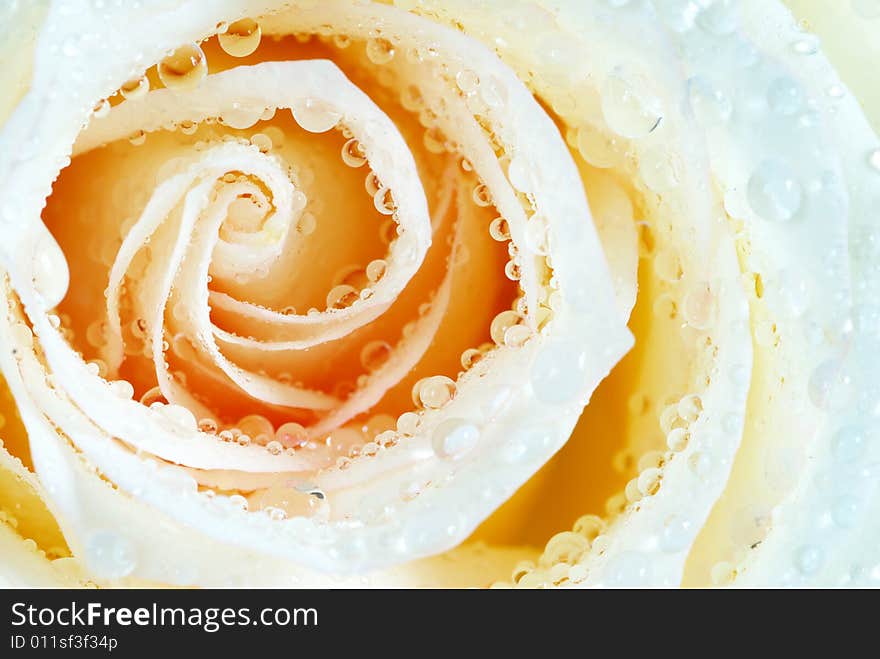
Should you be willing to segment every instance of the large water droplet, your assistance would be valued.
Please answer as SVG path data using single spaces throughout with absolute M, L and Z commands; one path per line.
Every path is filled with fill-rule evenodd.
M 294 118 L 299 125 L 308 132 L 317 133 L 322 133 L 334 128 L 341 118 L 341 114 L 320 100 L 308 98 L 293 103 L 291 110 Z
M 230 24 L 224 33 L 218 35 L 218 40 L 221 47 L 226 53 L 235 57 L 244 57 L 253 53 L 259 46 L 261 39 L 261 28 L 257 22 L 249 18 L 245 18 Z
M 435 453 L 440 457 L 446 459 L 457 459 L 475 446 L 480 436 L 479 429 L 472 423 L 459 419 L 448 419 L 438 425 L 433 434 L 432 443 Z
M 169 89 L 182 91 L 196 88 L 207 76 L 208 68 L 206 56 L 198 44 L 192 42 L 177 49 L 172 54 L 161 61 L 158 66 L 158 75 L 163 84 Z
M 617 133 L 629 138 L 639 138 L 647 136 L 660 124 L 663 113 L 661 100 L 649 91 L 649 86 L 643 78 L 618 67 L 608 77 L 604 83 L 601 102 L 603 114 L 610 128 Z

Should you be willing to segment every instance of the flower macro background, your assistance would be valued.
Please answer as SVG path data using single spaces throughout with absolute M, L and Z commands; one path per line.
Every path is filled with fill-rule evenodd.
M 1 576 L 12 584 L 34 585 L 695 586 L 873 585 L 879 579 L 876 360 L 880 315 L 877 295 L 880 97 L 871 82 L 880 9 L 876 2 L 640 1 L 546 3 L 246 1 L 13 2 L 3 9 L 0 186 L 5 309 L 0 327 L 0 361 L 5 379 L 0 538 Z

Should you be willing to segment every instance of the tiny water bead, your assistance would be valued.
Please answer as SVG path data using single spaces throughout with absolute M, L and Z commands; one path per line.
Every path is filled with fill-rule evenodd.
M 476 425 L 461 419 L 447 419 L 438 425 L 435 429 L 432 436 L 432 444 L 435 454 L 440 458 L 453 460 L 459 458 L 472 449 L 478 443 L 480 432 Z
M 748 181 L 747 194 L 749 205 L 756 215 L 768 221 L 781 222 L 791 220 L 800 210 L 802 202 L 802 188 L 791 168 L 781 160 L 771 159 L 762 162 L 755 170 Z
M 246 18 L 229 24 L 225 32 L 218 34 L 218 40 L 221 47 L 226 53 L 234 57 L 245 57 L 256 51 L 260 44 L 261 38 L 261 29 L 258 23 L 252 19 Z
M 160 62 L 157 68 L 159 77 L 162 82 L 167 88 L 178 91 L 186 91 L 198 87 L 208 74 L 207 58 L 199 45 L 195 43 L 190 43 L 179 48 Z
M 394 58 L 395 52 L 394 45 L 388 40 L 383 38 L 367 39 L 365 50 L 368 59 L 375 64 L 387 64 Z
M 134 100 L 145 97 L 150 88 L 150 83 L 146 75 L 125 82 L 120 88 L 120 92 L 123 97 L 128 100 Z
M 355 138 L 350 138 L 343 146 L 341 150 L 342 161 L 348 166 L 354 168 L 362 167 L 367 161 L 365 151 L 360 142 Z
M 278 427 L 274 435 L 275 441 L 288 448 L 296 448 L 304 446 L 308 441 L 308 434 L 305 428 L 300 424 L 293 422 L 287 422 Z

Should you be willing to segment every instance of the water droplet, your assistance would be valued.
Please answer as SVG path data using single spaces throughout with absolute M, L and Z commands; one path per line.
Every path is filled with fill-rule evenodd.
M 497 241 L 502 242 L 506 241 L 510 239 L 510 228 L 506 219 L 502 217 L 497 217 L 490 223 L 489 232 L 492 238 Z
M 688 79 L 688 93 L 691 107 L 697 119 L 705 125 L 710 126 L 728 121 L 733 113 L 733 105 L 727 96 L 707 79 L 699 76 Z
M 125 82 L 120 88 L 120 92 L 123 97 L 128 100 L 135 100 L 144 97 L 150 89 L 150 83 L 146 75 Z
M 577 564 L 586 554 L 589 550 L 589 542 L 583 535 L 570 531 L 563 531 L 553 536 L 547 543 L 539 562 L 544 567 L 549 567 L 561 563 L 569 565 Z
M 623 152 L 622 146 L 613 135 L 591 124 L 584 124 L 577 129 L 575 142 L 579 152 L 586 162 L 598 168 L 609 168 L 614 166 L 622 160 Z
M 350 285 L 342 284 L 331 289 L 327 296 L 326 301 L 328 309 L 344 309 L 350 306 L 359 299 L 358 293 L 356 289 Z
M 447 138 L 442 129 L 438 126 L 430 126 L 425 132 L 423 136 L 423 143 L 428 151 L 435 154 L 441 154 L 447 151 Z
M 116 380 L 108 383 L 113 394 L 123 399 L 131 399 L 134 395 L 134 388 L 131 383 L 125 380 Z
M 291 111 L 295 120 L 304 130 L 314 133 L 323 133 L 335 127 L 343 116 L 324 102 L 316 99 L 307 98 L 292 103 Z
M 162 60 L 157 67 L 160 80 L 167 88 L 178 91 L 184 91 L 197 88 L 205 78 L 208 72 L 207 60 L 205 54 L 197 43 L 190 43 L 177 49 L 170 55 Z
M 303 235 L 311 235 L 315 230 L 317 222 L 315 215 L 309 212 L 304 212 L 299 218 L 297 225 L 297 231 Z
M 459 89 L 466 94 L 469 94 L 475 91 L 479 85 L 479 77 L 474 71 L 467 69 L 461 69 L 456 75 L 456 83 Z
M 532 330 L 527 325 L 519 324 L 508 328 L 504 333 L 504 345 L 511 347 L 520 347 L 526 343 L 532 336 Z
M 677 186 L 681 177 L 681 163 L 677 155 L 669 151 L 665 146 L 654 146 L 642 154 L 640 161 L 640 172 L 647 187 L 655 192 L 660 193 Z
M 370 282 L 375 283 L 379 282 L 385 275 L 387 268 L 387 263 L 382 259 L 377 259 L 370 262 L 367 266 L 365 271 L 367 277 Z
M 256 443 L 264 445 L 275 436 L 275 430 L 273 424 L 264 416 L 256 414 L 252 414 L 244 417 L 239 420 L 237 424 L 238 429 L 243 433 L 251 437 Z
M 360 359 L 362 366 L 369 371 L 374 371 L 384 365 L 390 356 L 391 352 L 391 347 L 389 343 L 379 340 L 368 342 L 361 350 Z
M 479 439 L 480 433 L 478 428 L 473 424 L 461 419 L 447 419 L 438 425 L 433 432 L 432 443 L 435 452 L 438 457 L 446 459 L 455 459 L 459 458 L 474 447 Z
M 851 528 L 856 525 L 861 508 L 861 502 L 854 497 L 848 495 L 844 495 L 835 500 L 832 506 L 832 518 L 835 524 L 842 528 Z
M 95 118 L 102 118 L 107 116 L 111 110 L 111 106 L 110 102 L 106 99 L 101 99 L 95 106 L 92 113 Z
M 634 551 L 625 551 L 610 559 L 607 565 L 608 584 L 617 587 L 632 587 L 643 586 L 650 580 L 651 570 L 650 560 L 642 553 Z
M 693 535 L 692 529 L 693 525 L 691 521 L 679 515 L 672 515 L 666 519 L 661 534 L 660 546 L 663 551 L 668 552 L 676 552 L 684 549 L 689 546 Z
M 474 189 L 472 195 L 474 202 L 477 206 L 484 207 L 490 206 L 492 203 L 492 199 L 491 192 L 487 185 L 480 183 Z
M 211 418 L 203 418 L 198 421 L 198 431 L 209 434 L 216 434 L 219 427 L 217 421 Z
M 867 441 L 865 429 L 858 425 L 850 425 L 842 428 L 837 431 L 832 438 L 831 447 L 832 453 L 835 459 L 841 462 L 847 463 L 856 461 L 864 452 Z
M 802 189 L 793 172 L 783 161 L 773 159 L 763 161 L 752 174 L 748 183 L 747 195 L 750 206 L 754 213 L 763 219 L 778 222 L 791 220 L 801 208 L 802 200 Z
M 812 55 L 817 53 L 819 49 L 819 42 L 818 38 L 812 35 L 807 35 L 802 38 L 800 38 L 792 43 L 791 48 L 793 52 L 799 55 Z
M 694 394 L 690 394 L 683 397 L 676 406 L 676 410 L 679 417 L 689 424 L 695 422 L 699 417 L 703 410 L 702 401 L 700 397 Z
M 177 424 L 183 428 L 189 430 L 195 430 L 197 427 L 197 420 L 190 410 L 180 405 L 172 404 L 161 406 L 158 411 L 166 418 Z
M 395 49 L 392 43 L 386 39 L 380 38 L 376 38 L 367 40 L 366 47 L 366 54 L 369 60 L 374 63 L 379 65 L 386 64 L 392 60 L 395 54 Z
M 273 439 L 266 444 L 266 450 L 272 455 L 280 455 L 284 447 L 281 442 Z
M 665 249 L 658 252 L 654 258 L 654 269 L 659 278 L 665 281 L 672 282 L 680 280 L 683 275 L 683 271 L 680 260 L 677 254 L 670 249 Z
M 834 389 L 843 383 L 844 378 L 842 365 L 840 361 L 836 359 L 829 359 L 815 368 L 808 382 L 808 394 L 813 405 L 819 408 L 824 408 L 829 406 Z
M 364 184 L 368 195 L 374 197 L 381 188 L 383 187 L 376 173 L 371 171 L 366 175 Z
M 736 30 L 737 26 L 736 8 L 731 0 L 717 0 L 703 9 L 698 15 L 696 20 L 698 25 L 703 29 L 713 35 L 718 36 L 725 36 L 731 34 Z
M 548 342 L 537 356 L 531 370 L 531 382 L 536 398 L 548 404 L 556 404 L 569 402 L 577 396 L 584 384 L 583 378 L 586 367 L 586 353 L 576 344 L 563 341 Z
M 300 424 L 293 422 L 287 422 L 278 427 L 275 433 L 275 441 L 286 447 L 297 448 L 305 445 L 308 441 L 308 434 L 305 428 Z
M 347 166 L 354 168 L 364 165 L 367 161 L 366 155 L 363 147 L 359 141 L 355 138 L 350 138 L 343 146 L 341 150 L 342 159 Z
M 374 206 L 378 212 L 384 215 L 392 215 L 396 209 L 396 205 L 393 198 L 393 195 L 390 189 L 383 186 L 379 188 L 373 197 Z
M 504 336 L 508 329 L 522 322 L 522 317 L 514 311 L 508 310 L 500 313 L 493 319 L 490 325 L 490 335 L 493 341 L 499 345 L 504 345 Z
M 143 129 L 140 129 L 135 132 L 128 137 L 128 142 L 134 146 L 139 146 L 144 144 L 146 140 L 146 133 Z
M 690 438 L 689 432 L 684 428 L 674 428 L 667 434 L 666 441 L 669 449 L 676 452 L 680 452 L 686 448 Z
M 682 314 L 685 322 L 691 327 L 698 330 L 706 330 L 711 326 L 714 314 L 714 297 L 708 283 L 700 282 L 692 287 L 685 295 L 682 304 Z
M 117 533 L 110 531 L 99 531 L 92 534 L 86 542 L 86 560 L 91 570 L 101 577 L 108 579 L 119 579 L 130 575 L 135 569 L 137 562 L 135 549 L 130 541 Z
M 608 76 L 603 86 L 601 102 L 604 117 L 611 129 L 615 132 L 627 138 L 640 138 L 646 136 L 656 129 L 661 120 L 663 111 L 660 99 L 650 93 L 647 81 L 619 67 Z
M 227 54 L 236 57 L 244 57 L 250 55 L 259 47 L 261 39 L 261 28 L 257 22 L 249 18 L 245 18 L 228 25 L 226 31 L 218 35 L 218 40 L 221 47 Z
M 413 387 L 413 399 L 416 405 L 425 407 L 431 409 L 439 409 L 448 403 L 455 396 L 456 390 L 456 385 L 454 381 L 445 376 L 431 376 L 419 380 Z
M 776 113 L 785 116 L 789 116 L 795 114 L 801 108 L 803 101 L 803 94 L 799 85 L 792 78 L 785 76 L 774 80 L 770 85 L 768 89 L 768 103 L 771 110 Z
M 820 569 L 824 560 L 823 554 L 820 548 L 812 545 L 805 545 L 800 547 L 795 551 L 794 558 L 794 562 L 795 566 L 800 573 L 806 576 L 814 574 Z

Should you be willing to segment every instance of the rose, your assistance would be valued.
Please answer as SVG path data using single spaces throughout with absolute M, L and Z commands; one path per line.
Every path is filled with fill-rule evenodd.
M 630 343 L 624 326 L 641 285 L 633 318 L 638 350 L 615 370 L 587 417 L 626 407 L 616 465 L 633 477 L 609 502 L 606 521 L 589 515 L 552 539 L 536 562 L 516 564 L 511 579 L 521 585 L 739 582 L 806 583 L 866 578 L 851 569 L 857 549 L 831 560 L 829 548 L 873 533 L 859 515 L 870 496 L 870 429 L 852 422 L 873 405 L 871 352 L 870 252 L 844 249 L 848 233 L 872 240 L 865 210 L 871 199 L 871 130 L 807 35 L 798 34 L 785 10 L 760 3 L 657 4 L 655 10 L 601 2 L 549 10 L 525 4 L 495 15 L 452 4 L 408 14 L 397 8 L 326 3 L 288 7 L 231 2 L 222 7 L 172 1 L 143 9 L 150 32 L 132 34 L 102 5 L 83 31 L 63 4 L 11 14 L 25 43 L 28 21 L 41 22 L 30 85 L 4 126 L 4 216 L 13 236 L 3 257 L 10 279 L 3 368 L 28 434 L 11 445 L 39 476 L 9 461 L 17 486 L 10 499 L 29 504 L 8 544 L 16 576 L 37 584 L 84 571 L 102 583 L 122 578 L 177 583 L 335 583 L 341 573 L 373 570 L 456 545 L 564 443 L 588 395 Z M 403 229 L 388 255 L 338 277 L 315 270 L 308 279 L 294 258 L 323 214 L 307 204 L 358 209 L 349 171 L 368 163 L 375 212 Z M 430 560 L 371 574 L 375 583 L 479 584 L 502 577 L 520 553 L 465 546 L 450 573 L 432 577 Z M 225 29 L 226 51 L 244 56 L 261 36 L 320 33 L 319 45 L 300 45 L 300 57 L 330 53 L 356 84 L 325 62 L 254 63 L 286 56 L 296 40 L 267 44 L 238 70 L 208 37 Z M 429 370 L 459 335 L 491 334 L 497 348 L 467 344 L 458 381 Z M 308 301 L 325 285 L 327 312 L 273 314 L 294 275 Z M 321 361 L 349 370 L 357 347 L 365 378 L 334 392 L 321 377 Z M 336 137 L 341 174 L 309 180 L 307 162 Z M 426 303 L 398 344 L 377 343 L 369 331 L 404 325 L 395 314 Z M 16 538 L 29 535 L 58 557 L 68 553 L 50 517 L 55 516 L 74 557 L 45 562 Z M 832 107 L 814 107 L 801 71 L 826 82 Z M 137 78 L 152 61 L 167 89 L 143 94 Z M 526 81 L 561 125 L 572 154 L 513 71 Z M 813 496 L 832 511 L 823 536 L 803 512 L 817 509 Z M 357 230 L 329 228 L 319 258 Z M 418 415 L 407 412 L 395 394 L 412 383 Z M 286 114 L 286 133 L 263 131 L 275 109 Z M 50 182 L 72 150 L 41 219 L 36 218 Z M 100 99 L 121 86 L 128 99 L 109 110 Z M 471 304 L 473 290 L 501 300 L 498 309 Z M 625 38 L 642 30 L 662 40 L 652 48 Z M 292 364 L 313 382 L 300 385 L 284 374 Z M 501 268 L 520 291 L 505 300 Z M 787 25 L 785 37 L 763 34 L 765 24 Z M 604 258 L 582 195 L 590 199 Z M 566 451 L 585 448 L 578 430 Z M 429 379 L 406 378 L 413 364 Z M 446 153 L 466 160 L 448 169 Z M 401 415 L 389 431 L 386 410 Z M 470 36 L 440 27 L 453 22 Z M 13 73 L 27 88 L 28 70 Z

